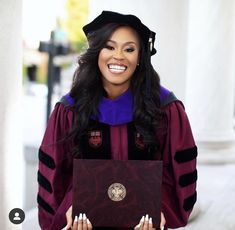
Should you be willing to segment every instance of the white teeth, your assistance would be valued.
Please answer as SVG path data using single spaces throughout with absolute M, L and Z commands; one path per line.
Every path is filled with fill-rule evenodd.
M 125 70 L 111 69 L 110 68 L 110 72 L 115 73 L 123 73 Z
M 109 69 L 112 71 L 116 72 L 117 73 L 122 72 L 126 70 L 126 67 L 125 66 L 115 65 L 108 65 Z

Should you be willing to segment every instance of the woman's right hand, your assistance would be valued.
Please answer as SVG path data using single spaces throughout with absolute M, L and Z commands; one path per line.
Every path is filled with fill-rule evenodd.
M 70 207 L 66 213 L 67 224 L 65 229 L 68 230 L 70 229 L 75 230 L 90 230 L 92 229 L 92 225 L 88 218 L 87 218 L 85 214 L 79 214 L 79 217 L 75 216 L 74 222 L 73 223 L 72 216 L 72 206 L 70 206 Z
M 80 212 L 79 217 L 77 216 L 76 215 L 73 223 L 72 230 L 91 230 L 92 228 L 91 222 L 89 220 L 86 216 L 85 214 L 81 214 Z

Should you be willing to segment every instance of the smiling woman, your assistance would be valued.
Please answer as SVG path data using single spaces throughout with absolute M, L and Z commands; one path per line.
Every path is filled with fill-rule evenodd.
M 102 80 L 103 86 L 108 95 L 109 98 L 113 99 L 117 97 L 123 93 L 129 88 L 131 79 L 132 76 L 137 67 L 139 60 L 139 54 L 140 46 L 139 37 L 136 31 L 130 27 L 124 26 L 116 29 L 115 31 L 107 42 L 106 46 L 100 51 L 98 59 L 98 65 L 102 75 Z
M 108 11 L 104 12 L 83 28 L 89 44 L 87 51 L 79 57 L 78 67 L 74 75 L 73 84 L 70 92 L 57 103 L 49 121 L 47 129 L 39 151 L 39 191 L 38 195 L 39 213 L 39 221 L 42 229 L 60 229 L 67 224 L 66 229 L 81 230 L 92 229 L 92 224 L 87 218 L 85 214 L 81 214 L 72 221 L 72 171 L 74 158 L 92 159 L 127 160 L 161 160 L 163 163 L 161 199 L 161 221 L 160 226 L 153 226 L 152 218 L 146 213 L 132 229 L 139 230 L 151 230 L 155 227 L 168 228 L 178 228 L 186 225 L 196 199 L 196 183 L 197 177 L 196 162 L 197 150 L 192 134 L 189 122 L 182 103 L 168 90 L 160 85 L 160 80 L 151 63 L 151 56 L 157 52 L 154 47 L 155 33 L 147 27 L 135 15 L 125 15 Z

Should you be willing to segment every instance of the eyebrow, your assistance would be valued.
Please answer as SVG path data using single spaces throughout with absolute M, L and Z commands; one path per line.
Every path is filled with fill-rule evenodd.
M 128 41 L 122 44 L 125 45 L 133 44 L 137 46 L 137 43 L 133 41 Z M 117 44 L 117 42 L 113 40 L 107 40 L 107 42 L 111 42 Z

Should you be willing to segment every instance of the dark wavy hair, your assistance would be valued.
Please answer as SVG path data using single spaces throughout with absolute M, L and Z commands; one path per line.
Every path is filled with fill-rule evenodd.
M 75 102 L 75 119 L 73 129 L 70 136 L 73 137 L 75 148 L 74 152 L 76 157 L 80 152 L 81 154 L 80 144 L 79 144 L 83 136 L 86 135 L 89 122 L 90 115 L 97 116 L 99 112 L 98 107 L 100 101 L 104 95 L 104 91 L 101 78 L 101 73 L 98 66 L 98 57 L 99 53 L 106 45 L 107 41 L 115 30 L 121 26 L 129 26 L 121 24 L 111 23 L 93 32 L 88 35 L 88 42 L 89 46 L 86 52 L 79 57 L 78 62 L 79 65 L 74 74 L 72 86 L 70 93 Z M 158 144 L 156 137 L 156 129 L 160 128 L 163 115 L 163 113 L 160 107 L 160 80 L 150 61 L 150 51 L 146 49 L 141 39 L 140 40 L 140 62 L 135 71 L 131 79 L 130 87 L 134 101 L 134 108 L 133 121 L 136 128 L 143 137 L 143 140 L 150 150 L 156 151 Z

